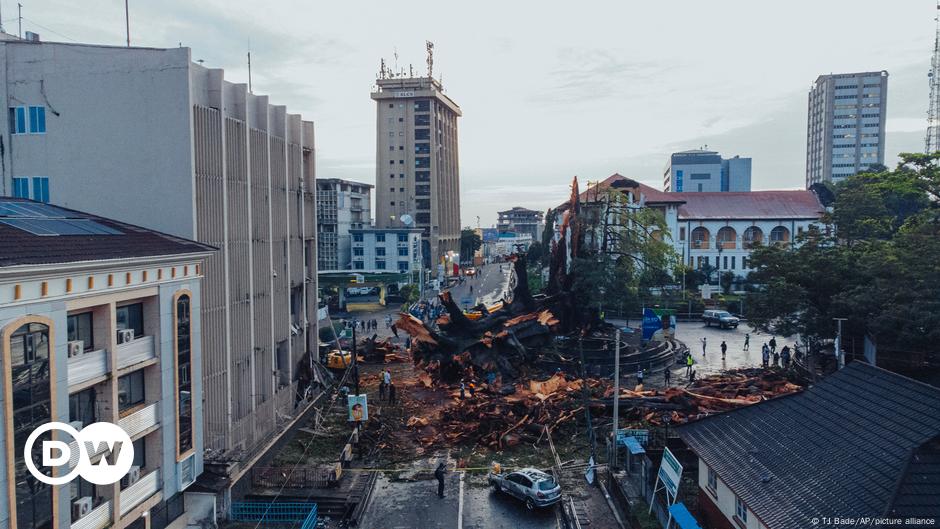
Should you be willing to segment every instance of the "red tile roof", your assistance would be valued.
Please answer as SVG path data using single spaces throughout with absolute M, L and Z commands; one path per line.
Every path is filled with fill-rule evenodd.
M 673 193 L 666 193 L 649 186 L 615 173 L 604 180 L 589 187 L 579 195 L 582 202 L 587 202 L 593 195 L 595 189 L 602 191 L 612 188 L 637 187 L 647 203 L 653 204 L 672 203 L 682 203 L 684 200 Z M 569 203 L 565 202 L 557 207 L 556 210 L 561 211 L 566 211 Z
M 679 218 L 685 220 L 726 219 L 817 219 L 826 211 L 813 191 L 805 190 L 783 190 L 777 191 L 726 192 L 682 192 L 669 194 L 681 199 L 685 203 L 679 207 Z

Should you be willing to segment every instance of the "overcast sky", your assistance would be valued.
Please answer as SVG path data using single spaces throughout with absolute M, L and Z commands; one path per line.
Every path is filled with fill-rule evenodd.
M 497 210 L 519 205 L 543 210 L 564 200 L 572 176 L 595 181 L 617 172 L 660 188 L 668 153 L 707 145 L 723 154 L 753 157 L 753 189 L 800 188 L 804 182 L 807 89 L 820 73 L 888 70 L 887 165 L 894 166 L 896 152 L 922 150 L 928 95 L 927 77 L 935 30 L 935 0 L 646 1 L 544 2 L 344 1 L 130 0 L 132 45 L 161 47 L 186 46 L 207 66 L 225 68 L 228 81 L 247 82 L 246 53 L 252 49 L 253 90 L 316 122 L 317 175 L 375 182 L 375 103 L 368 97 L 382 56 L 392 63 L 397 48 L 399 66 L 424 72 L 424 40 L 435 42 L 435 72 L 441 72 L 446 92 L 463 108 L 459 126 L 462 220 L 464 225 L 494 224 Z M 123 0 L 23 0 L 23 29 L 40 33 L 43 39 L 120 45 L 125 42 Z M 17 33 L 16 1 L 1 0 L 4 29 Z

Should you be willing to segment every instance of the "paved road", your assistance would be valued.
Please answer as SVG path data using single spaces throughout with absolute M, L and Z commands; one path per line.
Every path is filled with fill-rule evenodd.
M 699 322 L 679 322 L 677 326 L 677 338 L 685 343 L 692 351 L 694 360 L 698 364 L 696 368 L 699 376 L 717 373 L 726 369 L 753 367 L 761 367 L 761 345 L 771 339 L 771 335 L 760 333 L 743 322 L 737 329 L 721 329 L 715 326 L 707 327 Z M 790 345 L 792 350 L 795 340 L 791 337 L 776 336 L 778 352 L 785 345 Z M 720 346 L 723 340 L 728 346 L 726 358 L 722 359 Z M 750 350 L 744 350 L 745 335 L 750 334 Z M 704 354 L 702 344 L 703 337 L 706 342 Z
M 380 476 L 370 502 L 360 526 L 366 529 L 416 529 L 420 528 L 507 529 L 559 529 L 554 508 L 528 510 L 523 503 L 507 495 L 497 493 L 487 486 L 484 475 L 449 472 L 445 481 L 445 499 L 438 498 L 436 494 L 436 480 L 402 481 L 392 481 L 385 475 Z
M 491 304 L 498 302 L 503 296 L 508 286 L 511 264 L 493 264 L 477 267 L 478 275 L 472 278 L 466 278 L 462 284 L 456 284 L 449 289 L 455 301 L 462 307 L 467 308 L 480 302 Z

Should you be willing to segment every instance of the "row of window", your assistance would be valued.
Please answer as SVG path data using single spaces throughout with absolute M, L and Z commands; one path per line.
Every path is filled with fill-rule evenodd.
M 386 270 L 386 261 L 383 259 L 375 259 L 375 269 L 382 270 Z M 409 261 L 398 261 L 398 270 L 403 272 L 408 271 L 409 267 Z M 365 263 L 360 260 L 354 260 L 353 263 L 353 268 L 359 270 L 363 270 Z
M 744 501 L 735 494 L 735 511 L 734 516 L 746 526 L 747 522 L 747 507 Z M 717 473 L 713 469 L 709 468 L 707 474 L 707 487 L 715 498 L 717 501 L 718 495 Z
M 32 200 L 46 203 L 49 202 L 49 177 L 12 177 L 13 197 L 18 198 L 30 198 L 30 182 L 32 182 Z
M 11 134 L 46 134 L 45 106 L 19 106 L 9 108 L 9 123 Z
M 407 257 L 409 254 L 409 248 L 406 246 L 397 248 L 398 255 Z M 353 247 L 353 256 L 364 256 L 364 247 Z M 376 247 L 375 252 L 376 256 L 384 257 L 386 254 L 386 248 L 382 247 Z
M 354 242 L 364 242 L 364 235 L 361 233 L 354 233 L 352 236 Z M 404 233 L 398 233 L 397 236 L 397 242 L 408 242 L 408 234 Z M 376 238 L 376 242 L 385 242 L 386 233 L 375 233 Z

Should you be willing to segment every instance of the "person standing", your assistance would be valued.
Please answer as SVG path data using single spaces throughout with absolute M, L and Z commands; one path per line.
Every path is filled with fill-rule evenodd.
M 722 360 L 724 360 L 726 356 L 727 346 L 726 342 L 722 341 L 720 345 L 721 352 L 722 356 Z
M 390 370 L 386 369 L 383 374 L 383 382 L 387 390 L 391 383 L 391 377 Z
M 777 352 L 775 350 L 772 354 L 773 358 L 773 367 L 778 367 L 779 365 L 780 354 Z
M 767 343 L 762 344 L 762 364 L 764 368 L 767 368 L 769 363 L 770 349 Z
M 397 395 L 396 388 L 394 384 L 390 384 L 388 388 L 388 404 L 393 405 L 397 403 Z
M 746 333 L 745 338 L 743 349 L 744 351 L 748 351 L 749 349 L 749 341 L 750 337 L 749 333 Z
M 461 380 L 459 391 L 459 396 L 460 400 L 464 400 L 465 398 L 465 383 Z
M 687 375 L 687 376 L 691 376 L 692 369 L 694 364 L 694 361 L 692 356 L 690 352 L 686 357 Z
M 772 336 L 772 337 L 769 342 L 770 351 L 771 353 L 775 353 L 777 344 L 775 337 Z
M 707 337 L 702 337 L 701 340 L 702 345 L 703 357 L 707 356 L 706 355 Z
M 785 369 L 789 368 L 791 357 L 791 351 L 789 345 L 784 345 L 781 351 L 781 355 L 782 365 Z
M 379 388 L 379 402 L 382 402 L 385 398 L 386 389 L 386 385 L 384 379 L 380 381 Z
M 644 373 L 642 367 L 638 366 L 637 377 L 637 385 L 641 386 L 643 385 Z
M 439 498 L 444 498 L 444 477 L 446 472 L 446 468 L 445 463 L 441 462 L 438 466 L 434 473 L 435 477 L 438 482 L 438 494 Z
M 664 385 L 665 387 L 669 387 L 671 382 L 671 370 L 667 367 L 664 372 Z

